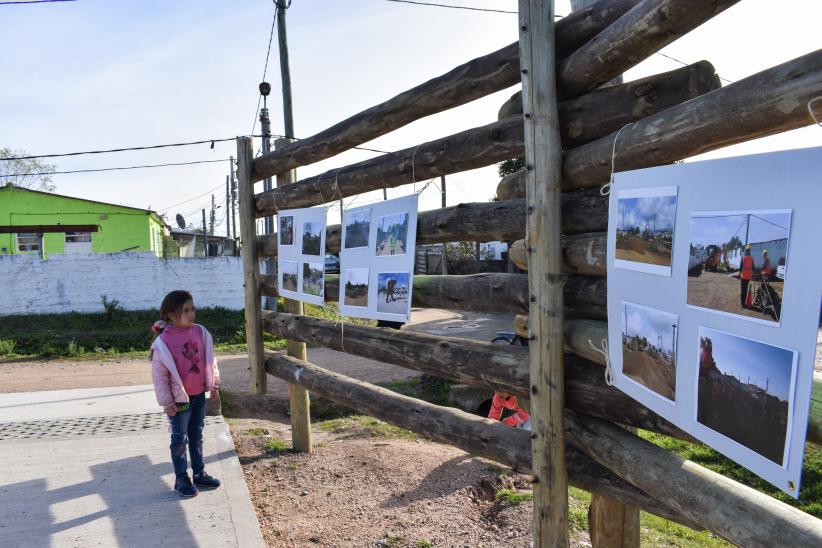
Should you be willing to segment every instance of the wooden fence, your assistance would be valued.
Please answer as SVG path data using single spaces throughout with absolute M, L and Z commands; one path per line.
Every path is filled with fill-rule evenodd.
M 592 492 L 603 504 L 594 514 L 592 539 L 598 545 L 637 545 L 638 535 L 609 536 L 609 528 L 637 527 L 636 507 L 695 528 L 704 528 L 740 546 L 822 546 L 822 521 L 649 443 L 614 422 L 689 440 L 689 435 L 603 382 L 602 359 L 587 342 L 606 338 L 605 252 L 608 200 L 598 192 L 612 172 L 661 165 L 732 144 L 809 125 L 808 100 L 822 93 L 822 49 L 723 87 L 707 61 L 631 83 L 599 87 L 733 4 L 738 0 L 605 0 L 553 23 L 552 1 L 520 0 L 520 42 L 469 62 L 303 140 L 279 143 L 274 151 L 254 159 L 250 137 L 238 139 L 247 330 L 254 390 L 264 393 L 266 373 L 289 381 L 295 449 L 311 451 L 308 390 L 351 408 L 535 475 L 534 539 L 537 546 L 567 544 L 567 482 Z M 466 204 L 419 213 L 417 244 L 457 241 L 515 241 L 511 257 L 530 273 L 414 277 L 413 305 L 463 310 L 516 312 L 518 331 L 533 340 L 530 348 L 500 347 L 481 342 L 347 324 L 344 333 L 337 323 L 303 316 L 301 306 L 288 302 L 283 313 L 261 313 L 260 295 L 276 296 L 276 280 L 259 274 L 258 258 L 277 254 L 276 236 L 255 236 L 255 220 L 283 209 L 306 207 L 383 188 L 403 186 L 422 179 L 464 171 L 523 156 L 529 169 L 501 180 L 496 202 Z M 305 360 L 306 341 L 491 390 L 502 389 L 531 399 L 535 426 L 532 434 L 449 408 L 436 406 L 321 369 Z M 294 182 L 294 169 L 331 157 L 417 120 L 521 83 L 524 88 L 501 107 L 498 121 Z M 262 331 L 286 337 L 288 353 L 263 353 Z M 822 413 L 813 408 L 808 440 L 822 444 Z M 327 251 L 340 250 L 340 226 L 327 227 Z M 254 195 L 254 182 L 277 175 L 278 188 Z M 326 279 L 326 301 L 337 301 L 339 277 Z M 564 335 L 565 356 L 550 340 Z

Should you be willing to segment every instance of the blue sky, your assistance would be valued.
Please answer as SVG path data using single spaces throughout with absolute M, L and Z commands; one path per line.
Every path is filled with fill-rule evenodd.
M 717 331 L 708 328 L 700 327 L 699 332 L 700 337 L 709 337 L 713 345 L 713 356 L 719 370 L 724 373 L 735 376 L 745 383 L 750 379 L 751 384 L 755 384 L 763 389 L 767 388 L 769 393 L 783 400 L 787 400 L 790 386 L 793 352 L 784 349 Z
M 654 197 L 628 198 L 621 198 L 618 202 L 618 229 L 637 227 L 643 228 L 655 226 L 657 230 L 672 230 L 675 220 L 677 196 L 656 196 Z
M 0 46 L 4 52 L 4 81 L 0 89 L 0 145 L 38 154 L 134 146 L 232 136 L 251 132 L 274 7 L 269 0 L 220 1 L 216 0 L 80 0 L 73 2 L 0 7 Z M 287 14 L 297 136 L 307 136 L 471 59 L 503 47 L 517 39 L 516 16 L 400 4 L 377 0 L 295 0 Z M 686 62 L 710 59 L 721 75 L 733 81 L 819 48 L 817 22 L 822 19 L 822 4 L 815 0 L 795 0 L 788 11 L 765 0 L 745 0 L 662 51 Z M 146 170 L 53 176 L 59 193 L 163 211 L 174 204 L 214 189 L 218 205 L 223 201 L 227 166 L 222 163 Z M 375 149 L 396 150 L 494 121 L 499 107 L 513 92 L 514 87 L 451 111 L 423 119 L 370 143 Z M 62 170 L 226 158 L 235 152 L 234 143 L 223 143 L 210 150 L 207 146 L 56 159 L 52 163 Z M 498 181 L 495 166 L 448 176 L 448 204 L 491 200 Z M 822 144 L 820 128 L 808 128 L 711 153 L 706 158 Z M 276 37 L 267 76 L 273 88 L 270 104 L 274 133 L 283 133 Z M 355 150 L 298 171 L 302 178 L 372 157 L 373 153 Z M 625 75 L 630 80 L 679 67 L 676 63 L 657 54 Z M 167 210 L 198 223 L 201 208 L 211 203 L 209 195 Z M 455 4 L 516 10 L 515 0 L 448 0 Z M 439 208 L 440 194 L 433 185 L 421 197 L 420 210 Z M 355 207 L 381 199 L 381 191 L 356 198 Z M 390 198 L 412 193 L 411 186 L 388 190 Z M 557 14 L 570 12 L 568 0 L 557 1 Z M 331 209 L 328 220 L 335 223 L 340 213 Z
M 739 214 L 718 216 L 692 217 L 691 222 L 691 243 L 705 245 L 726 243 L 736 234 L 744 244 L 746 236 L 746 227 L 748 231 L 748 243 L 754 243 L 782 239 L 789 236 L 790 221 L 791 213 L 757 213 L 751 215 L 749 228 L 747 224 L 746 212 L 740 212 Z
M 638 306 L 628 303 L 623 303 L 622 320 L 622 332 L 632 336 L 637 335 L 641 337 L 645 336 L 652 345 L 657 346 L 658 335 L 662 337 L 662 346 L 667 351 L 671 351 L 673 347 L 673 341 L 674 331 L 672 326 L 679 323 L 676 315 L 654 309 Z

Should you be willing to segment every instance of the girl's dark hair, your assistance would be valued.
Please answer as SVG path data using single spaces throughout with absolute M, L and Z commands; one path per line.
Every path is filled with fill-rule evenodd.
M 193 301 L 193 297 L 188 291 L 182 290 L 175 290 L 167 294 L 161 303 L 160 312 L 160 317 L 163 321 L 170 322 L 170 317 L 172 314 L 179 315 L 186 302 Z

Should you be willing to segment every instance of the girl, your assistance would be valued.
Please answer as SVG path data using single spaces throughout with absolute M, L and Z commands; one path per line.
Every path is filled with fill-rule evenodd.
M 210 390 L 212 399 L 216 397 L 220 379 L 210 333 L 203 327 L 195 323 L 195 308 L 191 294 L 187 291 L 177 290 L 171 292 L 163 299 L 160 310 L 161 320 L 152 325 L 152 330 L 158 334 L 151 347 L 152 375 L 157 401 L 169 417 L 171 436 L 171 457 L 176 477 L 174 491 L 183 497 L 195 497 L 198 493 L 198 487 L 216 489 L 221 482 L 205 473 L 203 458 L 203 434 L 205 415 L 205 392 Z M 187 472 L 186 445 L 188 448 L 193 475 L 193 484 Z
M 495 392 L 493 397 L 491 409 L 487 418 L 494 420 L 500 420 L 504 409 L 512 410 L 515 413 L 502 420 L 503 424 L 531 431 L 531 425 L 530 415 L 518 405 L 516 396 L 506 392 Z

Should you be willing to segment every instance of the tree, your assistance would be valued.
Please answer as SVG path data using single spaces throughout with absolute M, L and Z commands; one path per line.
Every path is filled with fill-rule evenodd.
M 498 164 L 498 171 L 500 178 L 505 176 L 519 171 L 525 168 L 525 160 L 522 158 L 517 158 L 504 161 Z
M 52 192 L 56 190 L 56 185 L 52 183 L 52 179 L 49 173 L 55 170 L 56 166 L 52 164 L 48 164 L 37 159 L 13 160 L 5 160 L 5 158 L 12 158 L 28 156 L 27 151 L 5 148 L 0 148 L 0 185 L 10 182 L 15 186 L 23 188 Z

